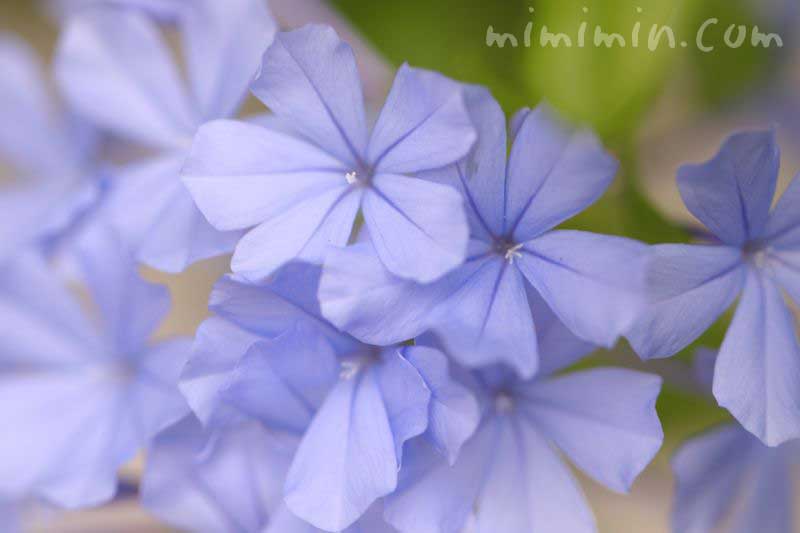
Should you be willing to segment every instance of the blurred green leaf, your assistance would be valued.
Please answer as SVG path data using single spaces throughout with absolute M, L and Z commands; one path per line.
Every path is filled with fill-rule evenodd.
M 606 0 L 602 2 L 586 0 L 537 1 L 533 19 L 532 43 L 526 62 L 527 81 L 534 91 L 576 122 L 591 124 L 604 138 L 629 137 L 637 128 L 645 111 L 672 71 L 673 64 L 682 56 L 681 41 L 688 39 L 693 11 L 700 0 Z M 572 46 L 543 46 L 539 40 L 545 25 L 549 32 L 562 32 L 571 38 Z M 595 35 L 598 28 L 604 33 L 618 33 L 625 40 L 625 48 L 618 39 L 613 46 L 595 45 Z M 674 49 L 668 45 L 668 33 L 664 33 L 656 50 L 650 50 L 650 34 L 667 25 L 674 34 Z M 584 47 L 580 47 L 579 37 L 582 24 L 585 28 Z M 633 39 L 638 32 L 638 41 Z
M 486 34 L 489 24 L 498 27 L 513 27 L 521 31 L 527 21 L 527 3 L 523 0 L 505 0 L 501 2 L 487 2 L 483 0 L 406 0 L 402 2 L 351 0 L 335 0 L 331 3 L 354 24 L 364 37 L 376 47 L 391 63 L 398 65 L 405 61 L 415 66 L 434 69 L 456 79 L 487 86 L 506 110 L 535 104 L 537 100 L 523 78 L 521 65 L 524 58 L 524 49 L 507 47 L 503 49 L 486 47 Z
M 693 46 L 691 56 L 694 75 L 697 81 L 699 97 L 704 105 L 723 105 L 741 96 L 750 90 L 762 84 L 764 80 L 779 64 L 779 48 L 752 47 L 750 43 L 752 27 L 757 26 L 764 32 L 771 31 L 768 24 L 758 18 L 752 0 L 706 0 L 696 15 L 695 27 L 700 28 L 704 23 L 708 24 L 702 40 L 709 46 L 715 46 L 712 52 L 704 52 Z M 744 25 L 747 29 L 745 44 L 738 48 L 731 48 L 725 45 L 725 33 L 731 25 Z M 738 30 L 733 30 L 732 39 L 737 39 Z M 717 18 L 717 23 L 706 22 Z

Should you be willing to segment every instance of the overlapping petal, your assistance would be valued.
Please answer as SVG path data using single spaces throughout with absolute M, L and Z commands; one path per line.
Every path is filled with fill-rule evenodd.
M 626 335 L 637 353 L 644 358 L 671 356 L 683 349 L 703 333 L 732 304 L 744 285 L 745 269 L 740 250 L 728 247 L 672 245 L 654 246 L 647 266 L 646 285 L 648 296 L 647 306 Z
M 420 174 L 420 177 L 452 186 L 461 191 L 464 197 L 472 236 L 488 241 L 495 235 L 502 235 L 504 226 L 504 207 L 507 145 L 506 122 L 502 108 L 485 88 L 478 86 L 467 86 L 464 90 L 464 98 L 469 115 L 477 133 L 477 141 L 467 157 L 454 165 Z

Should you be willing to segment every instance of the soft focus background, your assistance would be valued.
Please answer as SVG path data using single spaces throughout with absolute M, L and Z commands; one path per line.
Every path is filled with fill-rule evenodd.
M 351 0 L 273 0 L 269 3 L 279 23 L 288 28 L 311 22 L 331 23 L 356 49 L 370 105 L 379 106 L 388 88 L 394 69 L 403 62 L 438 70 L 455 78 L 489 86 L 508 113 L 546 99 L 568 117 L 594 127 L 623 164 L 615 186 L 598 204 L 568 224 L 572 227 L 633 237 L 652 243 L 690 240 L 694 223 L 680 201 L 673 177 L 680 163 L 704 161 L 716 151 L 723 138 L 737 128 L 777 125 L 783 153 L 782 187 L 800 167 L 800 69 L 796 27 L 800 21 L 800 3 L 796 0 Z M 647 365 L 668 380 L 658 407 L 666 435 L 665 448 L 628 496 L 612 494 L 583 479 L 603 533 L 668 532 L 672 484 L 668 460 L 677 445 L 687 437 L 728 418 L 726 414 L 693 388 L 690 367 L 692 348 L 677 358 Z M 49 59 L 58 37 L 58 17 L 81 4 L 102 0 L 0 0 L 0 30 L 18 33 Z M 206 300 L 212 283 L 226 270 L 226 259 L 201 263 L 178 277 L 148 272 L 148 278 L 170 284 L 176 307 L 162 330 L 162 335 L 191 334 L 206 314 Z M 94 511 L 43 517 L 40 532 L 154 532 L 163 530 L 136 507 L 135 490 L 122 492 L 116 503 Z M 588 23 L 587 42 L 597 25 L 629 37 L 637 21 L 641 26 L 640 48 L 543 48 L 537 40 L 542 26 L 574 36 L 583 20 Z M 663 44 L 656 52 L 646 49 L 647 36 L 652 24 L 669 25 L 677 37 L 675 49 Z M 612 352 L 599 354 L 588 362 L 641 366 L 625 345 Z M 781 35 L 784 47 L 758 48 L 749 44 L 752 28 Z M 731 23 L 747 27 L 748 41 L 738 49 L 724 45 L 723 33 Z M 521 46 L 487 47 L 487 27 L 516 36 Z M 720 21 L 706 32 L 705 42 L 717 46 L 713 52 L 701 53 L 695 44 L 697 29 L 711 17 Z M 697 344 L 718 348 L 725 323 L 712 328 Z M 135 484 L 139 466 L 134 462 L 121 475 Z M 524 30 L 533 22 L 531 47 L 524 47 Z

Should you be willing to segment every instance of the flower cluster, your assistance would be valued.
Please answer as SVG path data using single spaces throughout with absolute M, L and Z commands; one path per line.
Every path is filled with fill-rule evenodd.
M 545 105 L 517 112 L 510 122 L 487 90 L 404 64 L 374 121 L 367 118 L 354 52 L 332 29 L 314 25 L 279 33 L 262 0 L 118 1 L 94 3 L 67 18 L 52 68 L 61 108 L 47 95 L 47 81 L 28 48 L 9 37 L 0 39 L 0 151 L 19 177 L 0 193 L 0 419 L 7 432 L 0 445 L 0 506 L 9 517 L 32 504 L 71 509 L 100 505 L 115 497 L 118 469 L 144 449 L 147 461 L 139 488 L 142 506 L 171 526 L 197 532 L 592 532 L 597 526 L 567 461 L 608 489 L 625 493 L 659 450 L 664 436 L 655 408 L 662 378 L 625 368 L 569 368 L 599 347 L 612 348 L 624 336 L 643 358 L 674 355 L 695 340 L 743 293 L 716 365 L 713 394 L 741 423 L 689 442 L 674 460 L 679 482 L 676 531 L 708 531 L 731 509 L 748 468 L 758 469 L 752 504 L 738 520 L 762 531 L 767 494 L 796 443 L 769 448 L 800 437 L 800 350 L 784 292 L 800 304 L 800 179 L 771 210 L 780 159 L 772 131 L 731 136 L 712 162 L 682 168 L 677 179 L 687 206 L 710 230 L 709 244 L 651 246 L 625 238 L 558 228 L 600 198 L 613 181 L 619 165 L 592 132 L 571 126 Z M 231 272 L 213 287 L 207 318 L 193 339 L 151 340 L 170 307 L 167 290 L 140 278 L 139 264 L 175 274 L 201 259 L 232 253 Z M 259 116 L 239 117 L 248 90 L 270 110 Z M 791 531 L 787 488 L 784 512 L 769 514 L 770 531 Z M 178 36 L 182 58 L 176 63 L 166 31 Z

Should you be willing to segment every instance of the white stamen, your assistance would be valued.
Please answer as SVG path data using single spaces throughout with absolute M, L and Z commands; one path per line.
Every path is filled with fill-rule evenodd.
M 507 249 L 504 256 L 508 262 L 513 264 L 514 259 L 518 257 L 522 257 L 522 255 L 519 251 L 524 245 L 521 243 Z
M 357 374 L 361 367 L 360 361 L 355 360 L 346 360 L 341 362 L 340 368 L 340 373 L 339 377 L 343 380 L 348 380 L 353 378 Z
M 344 176 L 348 184 L 353 184 L 357 182 L 358 181 L 357 172 L 353 171 L 348 173 Z

